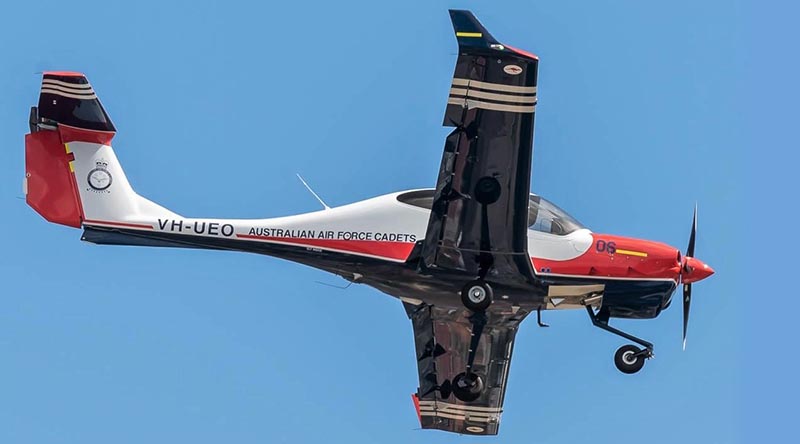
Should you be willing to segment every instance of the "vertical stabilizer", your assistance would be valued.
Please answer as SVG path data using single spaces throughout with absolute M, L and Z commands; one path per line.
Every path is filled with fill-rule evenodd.
M 26 165 L 25 186 L 27 203 L 48 221 L 74 227 L 89 224 L 108 222 L 134 222 L 161 217 L 173 217 L 177 215 L 135 193 L 130 185 L 111 145 L 116 129 L 86 77 L 78 72 L 44 72 L 37 108 L 33 108 L 30 117 L 31 134 L 26 135 Z

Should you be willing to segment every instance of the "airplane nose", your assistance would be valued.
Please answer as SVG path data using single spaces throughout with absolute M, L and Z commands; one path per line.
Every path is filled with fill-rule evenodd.
M 696 282 L 704 279 L 714 274 L 716 272 L 711 267 L 696 258 L 688 257 L 683 268 L 683 283 L 689 283 Z

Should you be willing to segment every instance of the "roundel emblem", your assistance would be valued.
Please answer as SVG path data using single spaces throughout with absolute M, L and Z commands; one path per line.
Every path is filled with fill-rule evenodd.
M 514 65 L 506 65 L 503 69 L 505 73 L 509 74 L 510 75 L 516 75 L 520 74 L 523 70 L 520 66 Z
M 97 191 L 103 191 L 109 188 L 112 182 L 112 177 L 110 173 L 107 169 L 108 164 L 102 160 L 96 161 L 96 167 L 89 172 L 87 179 L 87 181 L 91 188 Z

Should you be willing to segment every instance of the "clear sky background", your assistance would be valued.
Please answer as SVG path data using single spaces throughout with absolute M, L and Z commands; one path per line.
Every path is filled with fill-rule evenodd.
M 789 29 L 797 12 L 782 5 L 743 1 L 597 2 L 492 1 L 312 2 L 55 2 L 6 2 L 0 15 L 0 83 L 6 87 L 0 105 L 0 201 L 2 240 L 0 306 L 0 442 L 7 443 L 304 443 L 327 442 L 368 443 L 636 443 L 793 441 L 785 432 L 796 411 L 796 320 L 790 258 L 794 213 L 796 140 L 788 137 L 797 125 L 797 34 Z M 620 321 L 615 324 L 655 343 L 657 357 L 632 377 L 616 371 L 611 356 L 626 341 L 592 327 L 583 311 L 546 313 L 547 330 L 528 320 L 519 331 L 499 438 L 476 438 L 420 430 L 410 396 L 418 387 L 411 326 L 399 302 L 363 285 L 341 290 L 317 283 L 343 283 L 326 273 L 272 258 L 223 252 L 96 246 L 79 242 L 79 230 L 48 224 L 22 201 L 23 149 L 29 107 L 36 104 L 41 70 L 58 69 L 85 71 L 117 127 L 115 149 L 136 191 L 186 216 L 245 218 L 271 217 L 315 210 L 319 206 L 293 175 L 298 171 L 333 206 L 399 190 L 434 186 L 447 128 L 440 126 L 457 50 L 446 8 L 471 8 L 497 39 L 541 56 L 532 188 L 560 205 L 595 231 L 653 239 L 686 249 L 694 202 L 700 203 L 697 255 L 716 269 L 716 276 L 695 285 L 687 351 L 681 352 L 680 302 L 652 321 Z

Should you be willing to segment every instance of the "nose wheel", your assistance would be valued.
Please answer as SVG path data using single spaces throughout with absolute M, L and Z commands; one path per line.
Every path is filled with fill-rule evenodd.
M 633 345 L 624 345 L 617 350 L 614 357 L 614 361 L 616 366 L 622 373 L 631 374 L 635 373 L 641 370 L 643 367 L 647 358 L 652 354 L 645 349 L 641 349 Z

